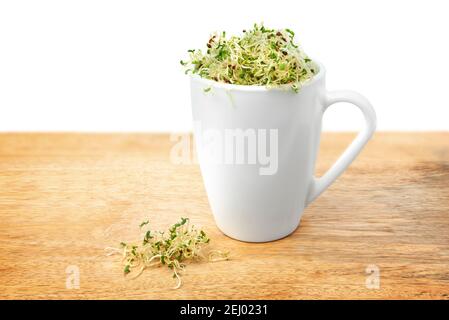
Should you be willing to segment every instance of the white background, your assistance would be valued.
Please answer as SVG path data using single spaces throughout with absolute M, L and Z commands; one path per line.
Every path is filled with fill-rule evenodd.
M 188 79 L 182 72 L 179 60 L 186 57 L 186 49 L 203 47 L 211 31 L 239 32 L 244 28 L 250 28 L 254 22 L 264 22 L 267 27 L 289 27 L 297 32 L 297 39 L 308 54 L 323 63 L 327 69 L 327 84 L 329 89 L 353 89 L 367 96 L 377 110 L 379 130 L 449 130 L 449 10 L 447 1 L 428 0 L 424 1 L 316 1 L 242 1 L 94 1 L 0 1 L 0 131 L 34 130 L 51 131 L 184 131 L 192 129 L 191 120 Z M 329 109 L 325 116 L 324 130 L 354 130 L 360 128 L 361 116 L 355 108 L 345 105 Z

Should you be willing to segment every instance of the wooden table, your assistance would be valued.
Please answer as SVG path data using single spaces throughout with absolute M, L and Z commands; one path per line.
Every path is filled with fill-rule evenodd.
M 221 234 L 214 224 L 197 164 L 175 165 L 168 160 L 172 144 L 168 135 L 136 134 L 57 134 L 12 133 L 0 135 L 0 299 L 80 299 L 195 299 L 199 298 L 246 299 L 400 298 L 449 299 L 449 133 L 378 133 L 345 174 L 305 211 L 300 228 L 287 238 L 270 243 L 254 244 L 235 241 Z M 173 291 L 174 280 L 168 270 L 161 268 L 148 270 L 136 280 L 125 279 L 119 257 L 106 257 L 104 248 L 125 240 L 137 240 L 139 236 L 138 224 L 148 217 L 155 229 L 166 228 L 181 216 L 187 216 L 196 224 L 204 227 L 212 237 L 212 247 L 231 250 L 233 259 L 225 262 L 192 264 L 187 267 L 181 288 Z M 317 170 L 323 173 L 355 135 L 350 133 L 323 134 Z M 74 280 L 79 269 L 79 290 Z M 376 271 L 381 285 L 376 289 Z

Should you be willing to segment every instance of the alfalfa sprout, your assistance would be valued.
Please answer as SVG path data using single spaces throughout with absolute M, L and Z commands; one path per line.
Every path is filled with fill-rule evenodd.
M 224 83 L 240 85 L 254 85 L 272 87 L 289 86 L 296 92 L 300 91 L 301 86 L 312 78 L 317 72 L 317 66 L 302 50 L 295 41 L 295 33 L 289 29 L 270 29 L 261 24 L 255 24 L 251 30 L 243 30 L 242 35 L 227 37 L 225 32 L 213 33 L 206 44 L 207 48 L 205 52 L 200 49 L 188 49 L 189 59 L 185 61 L 181 60 L 181 64 L 185 67 L 186 74 L 193 74 L 208 79 Z
M 131 243 L 120 242 L 120 248 L 114 248 L 110 247 L 106 248 L 108 255 L 116 253 L 122 253 L 123 270 L 125 275 L 131 274 L 133 279 L 140 276 L 145 269 L 158 266 L 165 266 L 172 271 L 173 277 L 177 279 L 176 289 L 182 285 L 181 274 L 185 268 L 187 263 L 195 260 L 204 259 L 212 262 L 226 260 L 229 258 L 229 252 L 214 250 L 205 250 L 209 243 L 210 239 L 203 230 L 191 225 L 188 218 L 181 218 L 181 220 L 169 228 L 168 232 L 154 231 L 150 230 L 148 220 L 141 223 L 140 227 L 144 235 L 141 242 Z

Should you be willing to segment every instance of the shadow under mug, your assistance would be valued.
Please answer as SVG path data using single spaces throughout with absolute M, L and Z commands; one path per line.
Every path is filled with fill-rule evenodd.
M 317 62 L 318 73 L 296 93 L 290 89 L 226 84 L 201 78 L 195 75 L 191 77 L 191 94 L 196 150 L 207 195 L 217 225 L 226 235 L 239 240 L 253 242 L 265 242 L 282 238 L 290 234 L 298 227 L 304 209 L 339 177 L 359 153 L 374 133 L 376 124 L 376 115 L 370 103 L 360 94 L 350 91 L 327 91 L 325 87 L 325 68 Z M 359 107 L 365 118 L 365 127 L 329 170 L 320 178 L 314 178 L 315 165 L 320 139 L 322 118 L 327 107 L 338 102 L 349 102 Z

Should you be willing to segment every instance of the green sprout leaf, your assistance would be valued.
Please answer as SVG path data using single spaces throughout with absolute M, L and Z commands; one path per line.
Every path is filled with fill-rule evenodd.
M 149 220 L 143 222 L 138 226 L 141 228 L 146 225 L 149 224 Z
M 126 265 L 124 268 L 124 273 L 125 275 L 129 273 L 130 273 L 130 265 Z
M 291 38 L 293 38 L 295 34 L 291 29 L 286 28 L 285 31 L 289 33 L 291 36 Z

